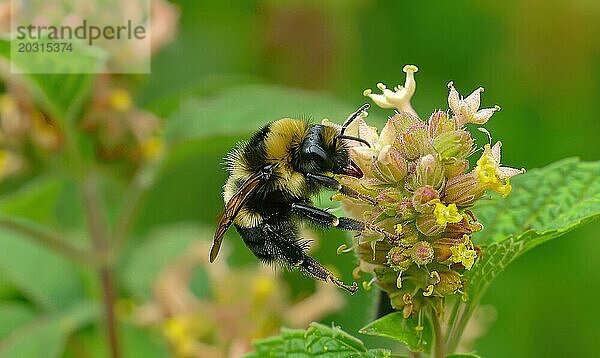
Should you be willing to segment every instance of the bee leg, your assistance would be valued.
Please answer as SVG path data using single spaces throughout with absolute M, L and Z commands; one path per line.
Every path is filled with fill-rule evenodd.
M 359 289 L 355 281 L 350 285 L 345 284 L 340 280 L 332 273 L 315 260 L 306 254 L 304 258 L 297 266 L 300 270 L 309 276 L 322 281 L 326 281 L 328 280 L 333 283 L 337 286 L 346 290 L 352 294 Z
M 292 203 L 292 211 L 297 213 L 305 217 L 315 223 L 325 227 L 335 227 L 344 230 L 362 232 L 367 230 L 376 232 L 390 239 L 396 240 L 400 239 L 400 235 L 390 233 L 372 224 L 345 217 L 338 217 L 324 210 L 308 205 L 301 203 Z
M 306 177 L 311 181 L 318 184 L 330 189 L 335 190 L 348 197 L 361 200 L 368 202 L 373 205 L 378 204 L 375 200 L 366 195 L 362 194 L 351 188 L 340 183 L 333 178 L 324 175 L 311 173 L 307 173 Z
M 357 220 L 345 217 L 339 217 L 339 218 L 325 210 L 301 203 L 292 203 L 292 211 L 323 227 L 336 227 L 343 230 L 356 231 L 363 231 L 365 228 L 365 223 L 361 222 Z
M 329 280 L 337 286 L 346 290 L 352 293 L 356 292 L 358 288 L 355 282 L 351 285 L 346 285 L 328 270 L 311 257 L 306 254 L 302 245 L 297 241 L 291 241 L 287 239 L 272 226 L 266 223 L 262 226 L 262 230 L 267 236 L 269 240 L 263 240 L 264 245 L 269 245 L 268 251 L 268 255 L 271 259 L 275 258 L 287 265 L 297 268 L 308 276 L 325 282 Z

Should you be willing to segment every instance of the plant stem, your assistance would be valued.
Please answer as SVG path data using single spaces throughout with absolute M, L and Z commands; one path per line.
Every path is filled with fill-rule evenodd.
M 457 302 L 453 312 L 452 318 L 449 322 L 448 331 L 446 339 L 446 348 L 448 352 L 454 352 L 460 340 L 463 331 L 459 329 L 460 325 L 459 321 L 461 321 L 467 305 L 465 302 Z
M 459 343 L 463 333 L 475 309 L 478 305 L 481 294 L 466 303 L 461 303 L 461 310 L 454 324 L 452 335 L 448 336 L 446 347 L 447 347 L 448 351 L 455 351 Z
M 432 348 L 432 358 L 445 358 L 445 347 L 444 336 L 440 322 L 440 320 L 437 314 L 434 310 L 430 310 L 430 317 L 434 334 L 434 345 Z
M 114 309 L 115 296 L 113 279 L 111 269 L 104 264 L 99 270 L 99 274 L 102 287 L 104 308 L 106 317 L 107 333 L 111 351 L 111 357 L 116 358 L 120 358 L 120 348 L 118 336 L 116 317 Z
M 458 299 L 453 302 L 451 312 L 446 322 L 446 340 L 450 336 L 451 330 L 456 319 L 458 315 L 459 308 L 462 301 Z M 448 301 L 445 302 L 449 302 L 449 299 Z
M 63 240 L 60 236 L 55 235 L 47 231 L 20 220 L 12 218 L 2 217 L 4 218 L 0 218 L 0 227 L 4 228 L 17 233 L 62 255 L 77 262 L 87 264 L 94 261 L 93 257 L 83 250 L 76 247 L 68 242 Z
M 478 294 L 470 299 L 466 302 L 460 302 L 459 313 L 454 321 L 447 338 L 446 343 L 446 348 L 448 352 L 454 352 L 459 344 L 463 333 L 470 319 L 478 305 L 483 294 L 487 290 L 487 285 L 480 289 Z
M 419 352 L 415 352 L 409 351 L 409 358 L 421 358 L 421 353 Z
M 102 202 L 98 190 L 98 185 L 96 175 L 92 170 L 85 179 L 82 186 L 83 200 L 91 238 L 94 249 L 102 258 L 106 258 L 109 251 L 109 243 L 106 236 L 107 221 L 104 214 Z M 112 277 L 112 260 L 108 260 L 104 259 L 100 264 L 98 271 L 98 276 L 101 284 L 107 329 L 107 334 L 112 358 L 120 358 L 120 347 L 118 337 L 117 325 L 114 308 L 115 296 L 114 281 Z
M 139 205 L 152 182 L 156 171 L 157 164 L 151 165 L 145 165 L 139 168 L 131 182 L 122 203 L 122 208 L 115 229 L 111 255 L 114 257 L 123 245 L 128 235 L 129 230 L 137 212 Z
M 105 316 L 108 342 L 112 358 L 117 358 L 121 356 L 114 305 L 116 293 L 114 285 L 112 265 L 114 261 L 110 255 L 110 244 L 106 232 L 108 221 L 105 216 L 104 208 L 99 190 L 96 174 L 94 168 L 90 168 L 84 159 L 78 147 L 77 128 L 74 118 L 64 118 L 65 147 L 69 166 L 76 182 L 78 182 L 88 225 L 88 230 L 93 248 L 93 253 L 98 259 L 94 261 L 101 286 Z

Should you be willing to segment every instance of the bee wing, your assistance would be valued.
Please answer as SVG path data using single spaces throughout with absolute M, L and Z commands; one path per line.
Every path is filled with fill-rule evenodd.
M 261 182 L 262 175 L 260 172 L 249 177 L 240 188 L 230 199 L 227 203 L 223 212 L 218 218 L 218 226 L 214 236 L 213 243 L 210 253 L 210 262 L 212 263 L 216 258 L 220 249 L 224 235 L 233 222 L 239 211 L 250 195 L 258 186 Z

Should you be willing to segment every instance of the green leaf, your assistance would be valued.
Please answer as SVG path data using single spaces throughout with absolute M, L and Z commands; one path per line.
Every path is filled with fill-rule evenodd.
M 81 303 L 74 307 L 66 313 L 56 313 L 46 316 L 42 316 L 21 326 L 0 342 L 0 356 L 4 358 L 15 357 L 57 357 L 61 355 L 68 337 L 75 331 L 86 324 L 91 322 L 98 317 L 99 311 L 96 305 L 89 303 Z
M 35 317 L 35 312 L 31 306 L 22 302 L 2 302 L 0 305 L 0 340 L 4 339 L 7 336 L 16 328 L 29 321 Z
M 338 327 L 330 327 L 317 323 L 312 323 L 307 330 L 291 329 L 282 328 L 279 336 L 258 340 L 253 343 L 255 351 L 246 355 L 246 358 L 289 356 L 306 357 L 320 356 L 333 357 L 391 357 L 390 351 L 382 349 L 369 350 L 364 346 L 363 342 L 347 333 L 343 331 Z
M 125 260 L 126 264 L 122 271 L 123 282 L 133 295 L 144 297 L 151 297 L 153 285 L 161 271 L 170 263 L 174 262 L 178 256 L 183 255 L 193 242 L 197 242 L 201 238 L 212 238 L 212 231 L 202 229 L 197 226 L 191 225 L 180 224 L 163 227 L 151 233 L 149 238 L 141 244 L 135 246 L 129 257 Z
M 540 169 L 535 169 L 512 180 L 513 192 L 506 198 L 495 196 L 490 200 L 476 206 L 473 211 L 486 228 L 474 236 L 474 242 L 482 247 L 483 257 L 467 275 L 469 281 L 468 292 L 470 297 L 481 295 L 489 283 L 512 261 L 527 251 L 546 241 L 560 236 L 599 217 L 600 213 L 600 162 L 582 162 L 574 158 L 560 161 Z
M 270 85 L 255 85 L 245 85 L 227 89 L 212 97 L 204 98 L 192 98 L 185 102 L 177 112 L 168 120 L 165 132 L 166 137 L 173 141 L 207 138 L 213 136 L 232 136 L 243 135 L 255 131 L 267 123 L 284 117 L 299 118 L 309 118 L 318 123 L 324 118 L 328 118 L 334 122 L 340 123 L 356 108 L 345 104 L 324 93 L 313 92 Z
M 65 177 L 44 175 L 25 182 L 16 189 L 8 192 L 0 197 L 0 214 L 14 218 L 25 219 L 56 230 L 73 232 L 83 228 L 84 220 L 80 202 L 77 196 L 78 192 L 72 188 L 76 185 L 74 181 Z
M 417 330 L 418 324 L 417 318 L 404 319 L 402 312 L 394 312 L 376 320 L 363 327 L 359 332 L 363 334 L 386 337 L 394 339 L 404 343 L 411 351 L 420 352 L 418 351 L 430 352 L 433 339 L 433 332 L 428 320 L 423 320 L 422 324 L 423 330 Z
M 211 74 L 188 83 L 171 83 L 171 86 L 163 86 L 159 87 L 151 83 L 137 94 L 136 98 L 136 102 L 145 109 L 152 112 L 161 118 L 166 118 L 181 107 L 182 103 L 186 103 L 188 99 L 210 96 L 229 88 L 246 84 L 256 83 L 259 78 L 245 74 Z M 153 58 L 153 65 L 155 64 Z
M 53 218 L 56 211 L 56 205 L 63 182 L 56 178 L 39 178 L 29 182 L 7 195 L 0 198 L 0 212 L 5 215 L 24 218 L 40 223 L 49 224 L 54 222 Z
M 446 358 L 482 358 L 481 356 L 474 354 L 469 354 L 464 353 L 460 354 L 452 354 L 446 355 Z
M 45 310 L 56 310 L 68 307 L 73 303 L 78 302 L 85 294 L 79 272 L 78 267 L 69 262 L 65 261 L 62 257 L 46 248 L 32 242 L 27 238 L 12 232 L 0 230 L 0 252 L 4 253 L 0 262 L 0 275 L 4 276 L 6 280 L 10 282 L 29 299 Z
M 6 39 L 0 39 L 0 57 L 2 57 L 6 59 L 9 59 L 10 57 L 10 42 Z
M 142 327 L 129 324 L 122 325 L 123 357 L 129 357 L 160 358 L 170 356 L 167 344 L 163 337 L 159 336 L 153 331 L 146 327 Z M 97 332 L 95 336 L 104 339 L 104 335 L 103 332 Z

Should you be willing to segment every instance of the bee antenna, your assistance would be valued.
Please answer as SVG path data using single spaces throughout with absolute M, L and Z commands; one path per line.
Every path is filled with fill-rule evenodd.
M 370 104 L 366 103 L 368 104 L 364 104 L 360 107 L 346 119 L 341 128 L 340 133 L 342 135 L 343 135 L 348 126 L 364 112 L 370 108 Z
M 344 135 L 339 135 L 335 138 L 342 139 L 353 140 L 364 144 L 368 146 L 370 148 L 371 146 L 369 142 L 361 138 L 356 137 L 352 136 Z
M 360 107 L 347 118 L 341 127 L 340 132 L 338 136 L 334 138 L 334 144 L 333 142 L 334 147 L 336 146 L 338 137 L 339 138 L 344 138 L 353 140 L 357 140 L 366 144 L 370 147 L 370 146 L 367 142 L 363 142 L 360 138 L 352 137 L 345 137 L 344 134 L 345 131 L 350 124 L 359 117 L 367 110 L 370 108 L 370 104 L 366 103 L 368 104 L 364 104 Z

